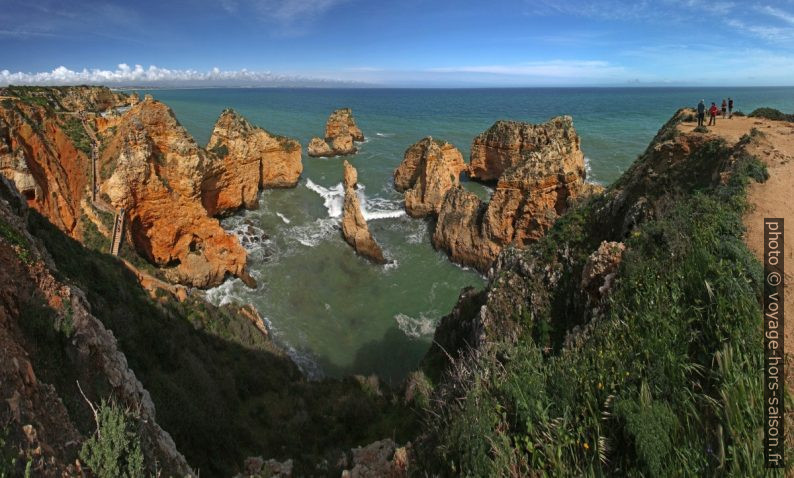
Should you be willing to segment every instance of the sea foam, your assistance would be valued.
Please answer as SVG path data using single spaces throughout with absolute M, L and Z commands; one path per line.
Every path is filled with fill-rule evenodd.
M 435 330 L 435 326 L 434 321 L 420 314 L 419 318 L 414 318 L 403 313 L 399 313 L 393 317 L 397 323 L 399 328 L 407 337 L 418 338 L 432 335 Z

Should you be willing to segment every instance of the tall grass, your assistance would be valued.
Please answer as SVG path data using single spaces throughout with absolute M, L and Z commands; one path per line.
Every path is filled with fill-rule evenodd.
M 452 394 L 439 394 L 427 414 L 427 433 L 420 442 L 419 462 L 433 472 L 446 476 L 763 476 L 762 407 L 761 268 L 743 242 L 742 214 L 746 211 L 745 187 L 752 178 L 762 180 L 767 176 L 763 165 L 753 158 L 740 155 L 732 165 L 729 183 L 690 191 L 653 219 L 640 224 L 626 240 L 627 248 L 605 316 L 595 319 L 577 345 L 552 352 L 531 333 L 525 333 L 517 344 L 493 343 L 480 356 L 458 364 L 448 379 L 458 391 Z M 562 220 L 551 232 L 555 247 L 576 258 L 578 244 L 590 242 L 581 237 L 590 233 L 580 220 Z M 570 305 L 552 312 L 552 325 L 576 323 L 577 307 Z M 711 158 L 696 158 L 713 162 L 720 152 L 709 149 Z

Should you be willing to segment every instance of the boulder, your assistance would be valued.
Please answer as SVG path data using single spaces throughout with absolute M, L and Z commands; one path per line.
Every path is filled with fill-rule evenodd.
M 317 137 L 313 137 L 310 142 L 307 148 L 307 152 L 309 156 L 316 157 L 326 157 L 333 156 L 333 152 L 331 147 L 326 141 L 321 138 Z
M 364 447 L 359 447 L 351 450 L 351 457 L 352 467 L 342 472 L 342 478 L 402 478 L 408 476 L 409 458 L 409 452 L 410 444 L 404 447 L 400 447 L 392 440 L 387 438 L 372 443 Z
M 598 248 L 588 258 L 582 271 L 581 288 L 587 295 L 589 303 L 593 304 L 608 296 L 611 290 L 620 265 L 625 248 L 625 244 L 621 242 L 615 242 L 603 241 Z
M 407 213 L 413 217 L 425 217 L 429 215 L 437 215 L 440 211 L 445 194 L 453 187 L 458 186 L 460 173 L 466 170 L 466 165 L 459 150 L 450 143 L 427 137 L 414 144 L 406 150 L 403 161 L 394 173 L 394 182 L 396 190 L 405 192 L 405 206 Z
M 372 236 L 361 211 L 360 201 L 356 192 L 357 173 L 354 167 L 345 160 L 344 165 L 344 190 L 345 190 L 342 221 L 342 232 L 345 239 L 355 250 L 359 254 L 377 264 L 383 264 L 387 262 L 381 249 Z

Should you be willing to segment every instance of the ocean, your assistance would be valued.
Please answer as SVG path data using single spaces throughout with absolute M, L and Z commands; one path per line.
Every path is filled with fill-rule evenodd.
M 276 133 L 299 139 L 304 147 L 302 179 L 296 189 L 262 191 L 257 210 L 244 211 L 222 220 L 223 227 L 237 234 L 249 252 L 249 268 L 259 284 L 256 290 L 246 288 L 239 280 L 231 280 L 207 292 L 210 300 L 218 305 L 231 302 L 252 303 L 267 320 L 275 338 L 311 378 L 376 373 L 384 379 L 395 383 L 416 367 L 429 346 L 437 321 L 451 310 L 462 287 L 482 287 L 486 281 L 478 272 L 449 263 L 444 253 L 433 250 L 427 221 L 406 217 L 400 195 L 392 188 L 392 174 L 410 145 L 428 135 L 454 143 L 467 159 L 472 139 L 500 118 L 539 123 L 557 115 L 572 115 L 587 161 L 588 179 L 606 185 L 615 180 L 640 155 L 660 127 L 681 106 L 695 106 L 700 99 L 720 104 L 723 98 L 733 97 L 736 109 L 747 113 L 763 105 L 794 113 L 794 88 L 543 88 L 521 89 L 222 89 L 143 90 L 172 107 L 179 121 L 204 146 L 222 109 L 232 107 L 254 124 Z M 350 107 L 366 138 L 356 155 L 347 158 L 358 170 L 364 213 L 371 231 L 392 263 L 378 267 L 357 256 L 342 238 L 339 228 L 342 200 L 342 158 L 310 158 L 304 153 L 311 136 L 322 136 L 329 113 L 339 107 Z M 487 199 L 490 189 L 470 182 L 466 187 Z

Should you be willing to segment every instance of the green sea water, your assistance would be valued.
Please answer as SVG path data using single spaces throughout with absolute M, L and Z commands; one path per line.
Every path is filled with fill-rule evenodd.
M 321 136 L 330 111 L 349 106 L 366 137 L 357 154 L 347 158 L 358 169 L 363 208 L 371 230 L 392 264 L 377 267 L 358 257 L 343 240 L 339 228 L 342 199 L 342 158 L 303 157 L 304 172 L 298 188 L 262 191 L 257 210 L 244 211 L 222 221 L 224 227 L 238 235 L 248 251 L 250 270 L 259 283 L 257 289 L 248 289 L 238 280 L 231 280 L 207 293 L 214 303 L 252 302 L 268 321 L 274 335 L 307 374 L 313 377 L 376 373 L 386 380 L 397 381 L 416 366 L 429 346 L 436 322 L 451 310 L 462 287 L 482 287 L 486 280 L 475 271 L 457 266 L 432 248 L 427 221 L 408 218 L 403 212 L 402 195 L 393 191 L 392 174 L 407 147 L 427 135 L 453 142 L 467 157 L 472 139 L 499 118 L 539 123 L 559 114 L 572 115 L 587 159 L 589 179 L 606 185 L 616 179 L 644 149 L 657 130 L 680 106 L 693 106 L 701 99 L 719 102 L 733 96 L 737 109 L 747 112 L 764 105 L 794 113 L 794 88 L 648 88 L 426 89 L 204 89 L 143 91 L 168 104 L 186 129 L 204 146 L 222 109 L 232 107 L 252 122 L 272 132 L 298 138 L 304 147 L 312 136 Z M 471 182 L 466 186 L 486 199 L 491 190 Z

